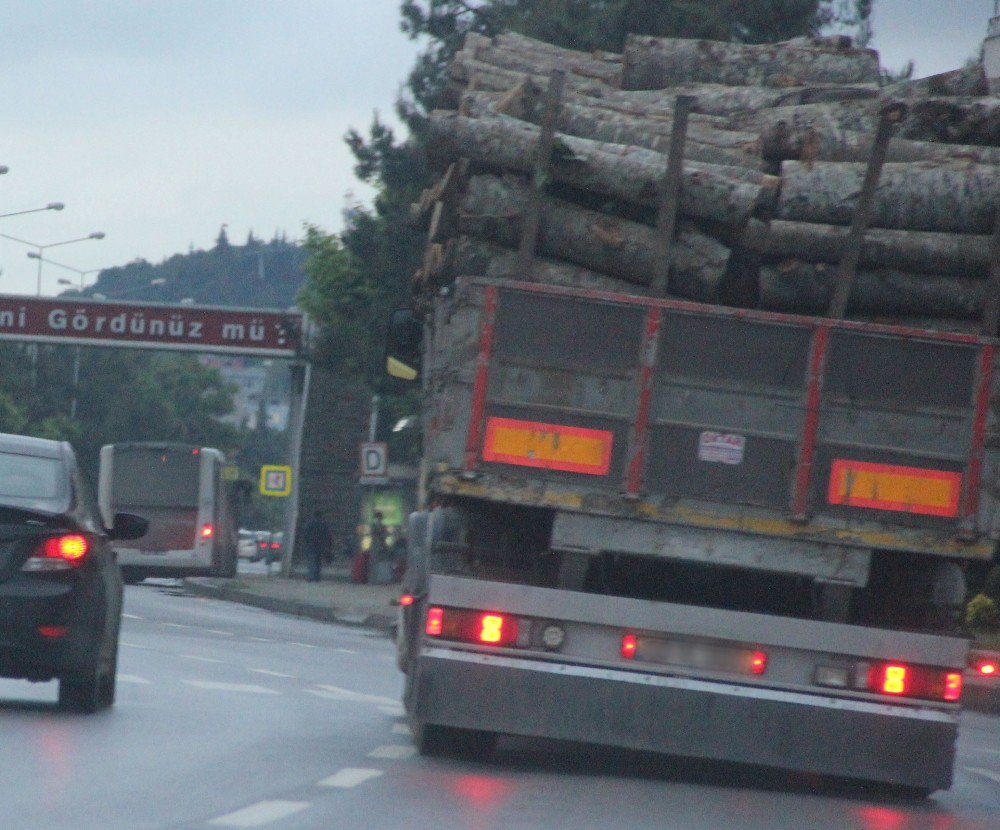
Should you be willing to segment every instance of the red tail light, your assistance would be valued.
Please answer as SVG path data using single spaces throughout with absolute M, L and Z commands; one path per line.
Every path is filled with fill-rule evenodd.
M 894 664 L 883 666 L 880 681 L 880 689 L 884 694 L 899 695 L 905 695 L 908 691 L 908 678 L 909 672 L 906 666 Z
M 208 538 L 212 537 L 214 533 L 214 527 L 210 524 L 204 524 L 201 530 L 201 538 Z
M 444 609 L 439 607 L 432 607 L 428 609 L 425 630 L 426 634 L 430 636 L 440 636 L 443 631 L 443 627 Z
M 270 546 L 273 549 L 278 549 L 282 546 L 280 542 L 272 542 Z
M 632 659 L 635 657 L 638 643 L 636 635 L 632 634 L 627 634 L 622 637 L 621 648 L 621 657 L 628 659 Z
M 399 597 L 398 602 L 400 606 L 410 606 L 414 604 L 415 600 L 414 595 L 404 594 Z
M 962 673 L 956 672 L 946 674 L 943 695 L 944 700 L 952 702 L 960 700 L 962 689 L 963 677 Z
M 33 555 L 22 565 L 22 571 L 29 572 L 34 572 L 64 570 L 79 566 L 85 559 L 90 549 L 90 544 L 86 536 L 79 534 L 64 534 L 59 536 L 50 537 L 41 542 Z
M 57 625 L 44 625 L 38 627 L 37 630 L 39 634 L 48 639 L 57 639 L 66 636 L 70 630 L 67 626 Z
M 755 675 L 761 675 L 766 672 L 767 664 L 767 656 L 766 652 L 760 651 L 756 651 L 752 653 L 750 663 L 750 672 Z
M 869 670 L 867 686 L 869 691 L 898 698 L 910 698 L 954 702 L 960 699 L 963 687 L 963 674 L 957 671 L 920 666 L 913 666 L 900 663 L 874 664 Z
M 481 617 L 479 628 L 479 640 L 484 643 L 493 644 L 501 643 L 506 639 L 504 629 L 505 621 L 503 616 L 494 614 L 486 614 Z
M 996 662 L 988 658 L 973 660 L 972 665 L 973 670 L 980 675 L 986 677 L 996 676 L 1000 670 Z

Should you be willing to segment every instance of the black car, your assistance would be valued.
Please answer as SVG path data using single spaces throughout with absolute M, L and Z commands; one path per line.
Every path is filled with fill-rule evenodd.
M 90 491 L 84 481 L 69 443 L 0 433 L 0 676 L 35 681 L 59 680 L 59 706 L 91 713 L 114 703 L 118 640 L 122 610 L 123 582 L 109 540 L 140 538 L 146 531 L 146 520 L 130 514 L 116 514 L 112 529 L 105 528 Z

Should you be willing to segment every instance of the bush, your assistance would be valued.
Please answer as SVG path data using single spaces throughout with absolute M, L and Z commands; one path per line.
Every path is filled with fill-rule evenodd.
M 965 623 L 970 630 L 977 632 L 989 632 L 1000 631 L 1000 609 L 995 601 L 985 594 L 980 593 L 973 597 L 966 606 Z

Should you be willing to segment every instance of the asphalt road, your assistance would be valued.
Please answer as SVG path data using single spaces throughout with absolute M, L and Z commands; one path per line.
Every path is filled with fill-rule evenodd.
M 481 764 L 416 756 L 398 702 L 401 685 L 391 642 L 371 632 L 298 619 L 216 601 L 184 596 L 179 588 L 163 583 L 127 588 L 116 707 L 96 716 L 64 714 L 55 709 L 56 685 L 0 681 L 0 827 L 21 830 L 256 827 L 285 829 L 516 828 L 632 828 L 814 830 L 917 830 L 996 830 L 1000 825 L 1000 718 L 967 713 L 963 724 L 955 787 L 924 802 L 897 801 L 886 795 L 746 769 L 514 739 L 503 740 L 493 761 Z

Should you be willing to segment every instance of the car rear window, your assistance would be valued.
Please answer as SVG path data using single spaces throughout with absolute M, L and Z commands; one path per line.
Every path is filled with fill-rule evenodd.
M 61 462 L 57 459 L 9 453 L 0 453 L 0 497 L 11 497 L 21 499 L 56 500 L 63 495 L 62 483 L 63 479 Z

